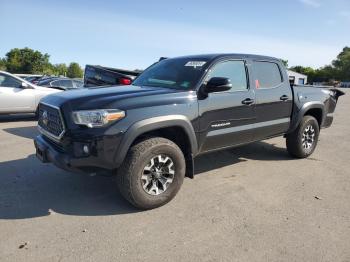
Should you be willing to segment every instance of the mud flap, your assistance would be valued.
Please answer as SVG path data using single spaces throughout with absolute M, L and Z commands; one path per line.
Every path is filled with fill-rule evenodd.
M 193 154 L 189 154 L 191 155 L 186 156 L 186 174 L 185 176 L 190 178 L 193 179 L 194 177 L 194 161 Z

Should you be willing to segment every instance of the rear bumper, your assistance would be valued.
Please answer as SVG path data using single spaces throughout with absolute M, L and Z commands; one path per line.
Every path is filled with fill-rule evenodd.
M 92 154 L 81 155 L 77 158 L 77 144 L 81 145 L 85 143 L 75 143 L 72 150 L 63 150 L 43 136 L 44 135 L 39 135 L 34 139 L 34 143 L 36 150 L 36 154 L 39 160 L 45 163 L 52 163 L 58 167 L 65 170 L 73 172 L 95 173 L 101 171 L 112 170 L 118 167 L 114 165 L 113 158 L 106 158 L 103 150 L 98 146 L 90 147 Z M 86 143 L 87 145 L 91 145 L 94 143 Z M 82 154 L 81 149 L 78 154 Z M 96 149 L 100 148 L 100 150 Z

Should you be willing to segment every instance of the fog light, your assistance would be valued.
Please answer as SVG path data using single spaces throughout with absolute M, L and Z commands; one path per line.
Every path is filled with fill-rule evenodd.
M 85 154 L 89 154 L 89 149 L 88 145 L 84 145 L 83 147 L 83 151 Z

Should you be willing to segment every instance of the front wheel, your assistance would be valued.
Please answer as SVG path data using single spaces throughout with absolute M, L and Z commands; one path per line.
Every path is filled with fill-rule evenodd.
M 118 187 L 124 198 L 137 208 L 146 209 L 152 209 L 163 205 L 170 201 L 178 192 L 184 180 L 186 165 L 184 156 L 180 148 L 174 143 L 167 139 L 159 137 L 145 139 L 131 147 L 122 165 L 118 171 L 117 179 Z
M 314 151 L 317 145 L 319 134 L 319 126 L 317 120 L 312 116 L 304 116 L 302 120 L 297 129 L 292 132 L 292 133 L 287 135 L 286 140 L 287 149 L 290 154 L 294 157 L 301 158 L 305 158 L 311 155 Z

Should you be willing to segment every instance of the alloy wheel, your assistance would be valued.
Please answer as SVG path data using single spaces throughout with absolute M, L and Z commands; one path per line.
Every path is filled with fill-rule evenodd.
M 308 125 L 304 130 L 303 132 L 302 139 L 302 145 L 304 149 L 311 149 L 314 143 L 315 137 L 315 130 L 313 126 L 312 125 Z
M 142 186 L 146 193 L 153 195 L 159 195 L 165 192 L 173 182 L 175 174 L 174 163 L 170 157 L 163 154 L 161 154 L 151 158 L 151 159 L 144 168 L 141 178 Z

